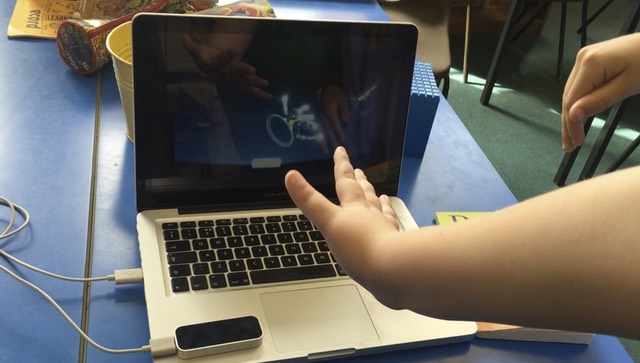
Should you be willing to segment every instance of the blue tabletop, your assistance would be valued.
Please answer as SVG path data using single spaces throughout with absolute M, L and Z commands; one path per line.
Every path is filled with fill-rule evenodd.
M 93 237 L 89 261 L 94 276 L 112 273 L 115 269 L 140 267 L 136 234 L 133 165 L 133 146 L 125 134 L 126 125 L 112 69 L 109 65 L 98 75 L 87 77 L 74 74 L 59 59 L 53 41 L 11 40 L 4 38 L 0 40 L 0 75 L 6 86 L 0 89 L 0 194 L 29 209 L 33 218 L 32 226 L 17 237 L 2 244 L 3 248 L 28 261 L 51 270 L 76 276 L 84 273 L 88 234 Z M 430 225 L 436 210 L 494 210 L 517 202 L 446 101 L 441 99 L 424 159 L 408 158 L 404 165 L 400 194 L 420 225 Z M 41 297 L 1 273 L 0 307 L 0 362 L 28 361 L 151 362 L 149 354 L 110 355 L 89 347 L 79 358 L 79 337 Z M 92 338 L 110 348 L 131 348 L 147 344 L 149 337 L 142 284 L 115 287 L 110 283 L 91 284 L 89 305 L 82 306 L 83 285 L 56 281 L 25 272 L 25 276 L 51 293 L 78 322 L 84 307 L 88 317 L 88 331 Z M 477 340 L 467 343 L 413 350 L 366 357 L 359 361 L 465 362 L 469 361 L 500 362 L 630 362 L 630 358 L 615 338 L 597 335 L 591 345 L 575 345 Z M 324 1 L 320 7 L 317 0 L 270 0 L 280 18 L 332 18 L 386 20 L 375 0 Z M 91 209 L 91 183 L 94 130 L 97 140 L 95 209 Z M 0 2 L 0 20 L 6 27 L 14 2 Z M 87 228 L 92 211 L 95 218 L 94 229 Z M 97 111 L 99 127 L 93 130 Z M 6 215 L 0 213 L 0 224 L 6 220 Z
M 0 248 L 27 262 L 51 271 L 72 276 L 83 276 L 85 267 L 95 111 L 96 77 L 82 77 L 70 72 L 58 56 L 55 43 L 49 40 L 18 39 L 10 40 L 4 35 L 0 40 L 0 75 L 3 85 L 0 89 L 0 195 L 26 208 L 31 214 L 31 225 L 18 235 L 0 243 Z M 77 359 L 79 337 L 48 302 L 31 290 L 0 272 L 0 361 L 12 362 L 25 361 L 49 361 L 68 362 Z M 0 263 L 14 270 L 52 295 L 77 323 L 81 320 L 83 284 L 64 282 L 33 273 L 0 258 Z M 0 28 L 7 29 L 14 1 L 1 1 L 0 6 Z M 8 210 L 0 205 L 0 229 L 4 230 L 8 219 Z

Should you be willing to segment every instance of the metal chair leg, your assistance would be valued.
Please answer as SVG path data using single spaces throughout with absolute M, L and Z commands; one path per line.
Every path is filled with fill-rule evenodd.
M 627 98 L 616 105 L 611 109 L 604 126 L 596 141 L 579 177 L 579 181 L 590 178 L 595 174 L 595 171 L 609 143 L 627 105 L 629 99 Z
M 566 153 L 561 162 L 555 176 L 553 180 L 556 185 L 561 186 L 566 185 L 566 180 L 581 148 L 578 147 L 571 152 Z M 591 126 L 592 122 L 594 118 L 590 117 L 584 124 L 584 132 L 586 136 Z
M 523 0 L 513 0 L 510 5 L 498 43 L 483 90 L 480 101 L 482 105 L 486 105 L 489 103 L 496 79 L 498 70 L 502 61 L 504 47 L 507 41 L 509 35 L 513 29 L 517 21 L 516 10 L 520 8 Z

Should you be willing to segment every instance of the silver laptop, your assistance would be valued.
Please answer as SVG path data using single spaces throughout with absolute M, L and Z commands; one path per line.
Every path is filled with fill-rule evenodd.
M 142 14 L 133 20 L 136 197 L 138 212 L 137 222 L 151 339 L 176 339 L 178 355 L 155 359 L 160 362 L 191 358 L 195 361 L 238 362 L 324 359 L 464 341 L 475 334 L 475 323 L 437 320 L 409 312 L 388 309 L 345 274 L 330 252 L 322 235 L 291 203 L 283 183 L 286 171 L 297 168 L 319 190 L 335 201 L 332 154 L 336 145 L 345 145 L 355 166 L 363 169 L 379 192 L 397 195 L 414 63 L 417 31 L 411 24 L 293 20 Z M 418 228 L 402 201 L 392 198 L 403 229 Z

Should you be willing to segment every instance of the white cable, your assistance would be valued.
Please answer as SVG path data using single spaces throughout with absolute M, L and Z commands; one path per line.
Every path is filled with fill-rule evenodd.
M 0 197 L 0 203 L 10 208 L 11 213 L 9 222 L 6 228 L 0 235 L 0 241 L 16 234 L 26 227 L 30 221 L 30 216 L 26 209 L 16 204 L 11 202 L 5 198 Z M 91 277 L 87 278 L 81 277 L 70 277 L 57 274 L 44 270 L 29 264 L 11 255 L 2 249 L 0 247 L 0 255 L 10 260 L 34 271 L 45 275 L 51 277 L 67 281 L 78 282 L 112 281 L 115 279 L 115 275 L 110 275 L 98 277 Z M 15 221 L 16 211 L 23 216 L 24 220 L 21 225 L 12 230 Z
M 17 233 L 23 229 L 28 225 L 30 219 L 30 215 L 25 209 L 20 206 L 13 203 L 2 197 L 0 197 L 0 204 L 3 204 L 9 207 L 11 211 L 10 220 L 6 228 L 0 235 L 0 240 L 7 238 Z M 18 210 L 23 216 L 25 220 L 22 225 L 21 225 L 11 232 L 15 219 L 16 210 Z
M 0 264 L 0 269 L 19 282 L 34 290 L 46 299 L 63 317 L 73 328 L 80 335 L 90 344 L 96 348 L 104 352 L 114 354 L 119 354 L 149 352 L 151 351 L 151 345 L 146 345 L 138 348 L 124 349 L 113 349 L 102 346 L 89 337 L 73 320 L 55 300 L 43 290 L 34 284 L 21 277 L 6 267 Z M 111 275 L 103 277 L 87 278 L 77 278 L 64 276 L 49 272 L 28 264 L 12 256 L 0 248 L 0 254 L 6 258 L 32 270 L 48 276 L 68 281 L 90 282 L 104 280 L 118 280 L 117 277 L 124 283 L 135 282 L 142 279 L 141 269 L 122 270 L 116 271 L 116 275 Z M 14 235 L 24 229 L 28 224 L 30 220 L 29 213 L 22 207 L 7 200 L 6 198 L 0 197 L 0 203 L 9 207 L 11 211 L 8 224 L 4 231 L 0 235 L 0 241 Z M 21 225 L 12 230 L 15 221 L 16 211 L 23 216 L 24 220 Z
M 138 348 L 124 349 L 113 349 L 107 348 L 99 344 L 89 337 L 70 317 L 55 300 L 44 291 L 32 283 L 24 279 L 5 267 L 5 266 L 0 265 L 0 269 L 18 281 L 36 291 L 52 304 L 56 309 L 73 328 L 89 343 L 96 348 L 106 353 L 119 354 L 145 352 L 149 352 L 151 348 L 147 345 Z

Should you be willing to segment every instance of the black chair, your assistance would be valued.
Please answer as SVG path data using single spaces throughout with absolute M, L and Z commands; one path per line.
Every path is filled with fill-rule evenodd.
M 484 105 L 488 105 L 496 80 L 498 71 L 502 61 L 504 50 L 507 40 L 513 37 L 518 37 L 537 17 L 546 12 L 553 0 L 538 1 L 534 1 L 539 7 L 532 17 L 527 20 L 524 20 L 525 9 L 533 2 L 530 0 L 512 0 L 507 15 L 489 71 L 480 101 Z M 567 9 L 567 3 L 572 0 L 562 0 L 560 31 L 558 49 L 558 55 L 556 67 L 556 78 L 560 80 L 562 68 L 564 48 L 564 38 L 566 25 Z M 573 0 L 582 2 L 581 24 L 586 24 L 587 18 L 588 0 Z M 581 46 L 586 45 L 586 28 L 584 25 L 581 30 Z M 522 21 L 526 22 L 519 32 L 516 32 L 516 27 Z
M 593 176 L 609 143 L 627 105 L 629 101 L 629 97 L 618 104 L 613 106 L 610 111 L 604 126 L 593 147 L 577 180 L 583 180 Z M 564 186 L 568 176 L 581 148 L 576 148 L 573 152 L 566 153 L 558 169 L 554 178 L 554 183 L 559 186 Z M 635 32 L 640 20 L 640 0 L 636 0 L 631 3 L 631 8 L 623 24 L 619 33 L 620 35 L 629 34 Z M 605 172 L 609 172 L 617 169 L 640 144 L 640 137 L 631 143 L 619 157 L 607 168 Z M 590 127 L 592 118 L 585 123 L 585 135 Z

